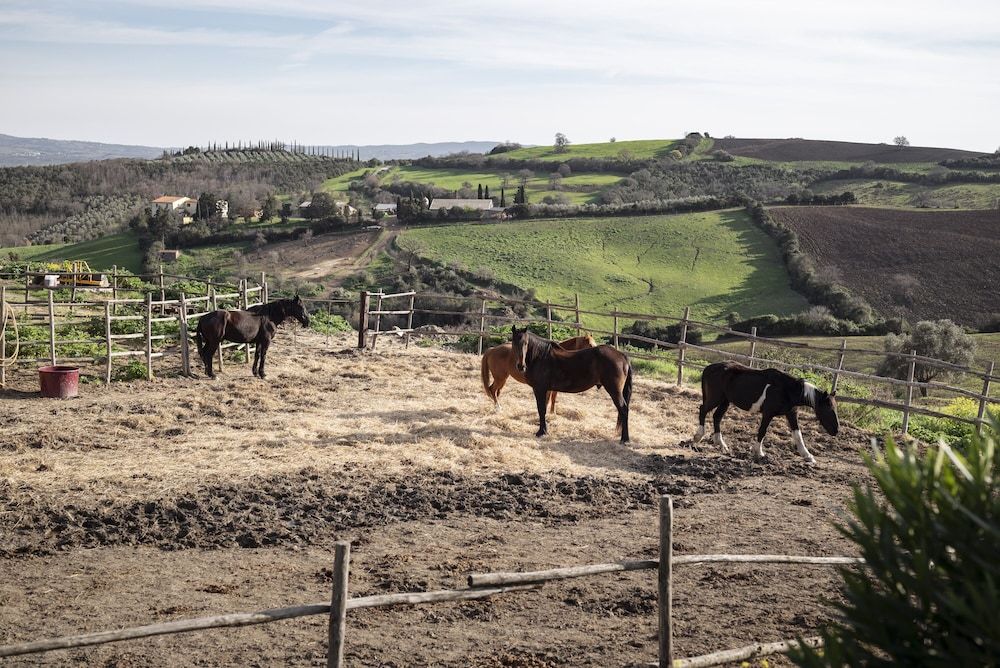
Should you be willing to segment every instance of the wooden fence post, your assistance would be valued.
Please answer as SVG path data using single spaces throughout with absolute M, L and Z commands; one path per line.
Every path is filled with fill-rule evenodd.
M 380 331 L 381 315 L 384 294 L 381 289 L 377 295 L 376 319 L 375 330 L 372 337 L 371 348 L 374 352 Z
M 913 388 L 913 384 L 915 372 L 916 358 L 916 350 L 911 350 L 909 367 L 907 376 L 906 397 L 903 414 L 902 432 L 904 436 L 908 433 L 910 416 L 910 409 L 912 402 Z
M 180 292 L 179 297 L 179 312 L 178 316 L 179 334 L 179 340 L 181 356 L 182 370 L 182 375 L 186 377 L 191 376 L 190 359 L 190 346 L 187 313 L 186 297 L 184 292 Z
M 981 433 L 986 412 L 987 402 L 991 386 L 991 378 L 994 372 L 995 366 L 995 362 L 991 361 L 987 366 L 984 376 L 984 381 L 982 393 L 979 404 L 977 416 L 977 431 Z M 1 301 L 3 296 L 0 296 Z
M 267 303 L 266 296 L 266 276 L 265 272 L 261 271 L 260 274 L 260 288 L 261 286 L 260 297 L 261 303 Z
M 619 336 L 618 338 L 619 327 L 618 310 L 616 305 L 613 312 L 613 345 L 617 350 L 619 346 Z
M 840 371 L 842 371 L 846 353 L 847 345 L 847 340 L 845 337 L 842 341 L 838 359 L 838 364 L 835 372 L 833 373 L 831 385 L 831 395 L 837 391 L 838 387 Z
M 147 380 L 153 380 L 152 333 L 152 293 L 146 293 L 145 332 L 146 352 L 145 350 L 147 373 Z
M 111 288 L 112 300 L 118 300 L 118 270 L 117 265 L 113 265 L 112 274 Z
M 24 301 L 26 305 L 29 300 L 29 290 L 31 273 L 30 270 L 30 261 L 26 265 L 25 273 L 24 294 Z M 27 308 L 26 306 L 25 312 L 27 312 Z
M 245 278 L 240 281 L 239 287 L 240 291 L 241 307 L 242 310 L 246 310 L 249 308 L 248 283 L 248 279 Z M 251 351 L 251 343 L 246 343 L 244 349 L 247 367 L 248 366 L 252 365 L 250 349 Z
M 688 326 L 688 321 L 690 313 L 690 307 L 685 307 L 684 316 L 681 325 L 681 335 L 678 343 L 677 378 L 677 385 L 683 385 L 683 368 L 686 350 L 686 338 Z
M 410 295 L 409 308 L 405 338 L 404 348 L 408 348 L 410 342 L 413 320 L 415 301 L 415 294 Z
M 159 277 L 160 299 L 160 314 L 161 316 L 165 314 L 165 304 L 163 303 L 165 300 L 165 285 L 163 267 L 162 262 L 159 266 Z
M 344 664 L 344 642 L 346 627 L 346 606 L 348 598 L 348 592 L 350 557 L 350 542 L 340 541 L 335 544 L 335 552 L 332 579 L 332 588 L 328 637 L 328 645 L 327 668 L 341 668 Z
M 479 336 L 478 353 L 481 357 L 483 353 L 485 333 L 486 309 L 486 300 L 483 298 L 481 305 L 480 334 Z
M 0 387 L 6 387 L 6 368 L 7 364 L 6 339 L 7 305 L 6 302 L 6 287 L 0 284 Z
M 672 498 L 668 495 L 660 496 L 659 513 L 659 539 L 658 590 L 659 668 L 671 668 L 673 660 L 672 635 L 672 523 L 673 515 Z
M 756 346 L 757 342 L 757 327 L 751 327 L 750 347 L 749 362 L 748 364 L 751 369 L 754 368 Z
M 551 300 L 546 300 L 546 309 L 547 331 L 547 338 L 551 340 L 553 336 L 552 327 L 552 311 Z
M 55 315 L 53 290 L 48 290 L 48 291 L 49 332 L 50 344 L 50 353 L 51 363 L 53 366 L 57 364 L 56 349 Z
M 112 304 L 109 302 L 105 302 L 105 332 L 107 348 L 107 358 L 105 379 L 107 384 L 111 383 L 113 356 L 112 355 L 113 350 L 112 327 Z
M 358 321 L 358 349 L 365 349 L 367 341 L 368 321 L 369 297 L 368 291 L 360 291 L 359 296 Z
M 579 294 L 575 292 L 575 319 L 576 337 L 581 335 L 582 324 L 581 319 Z

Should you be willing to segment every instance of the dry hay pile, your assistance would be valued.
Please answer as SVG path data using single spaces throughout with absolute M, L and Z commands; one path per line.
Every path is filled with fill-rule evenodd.
M 693 391 L 638 377 L 632 406 L 632 444 L 617 443 L 614 408 L 604 391 L 562 396 L 547 438 L 534 439 L 537 417 L 529 388 L 511 381 L 505 390 L 503 413 L 494 413 L 479 384 L 478 357 L 382 340 L 376 354 L 355 351 L 350 340 L 284 331 L 270 350 L 270 378 L 261 382 L 232 362 L 217 381 L 171 377 L 145 382 L 84 386 L 76 401 L 43 401 L 15 391 L 0 395 L 0 610 L 0 637 L 12 641 L 190 616 L 322 600 L 328 596 L 330 547 L 336 539 L 351 538 L 356 546 L 351 585 L 355 595 L 455 586 L 472 570 L 545 567 L 655 554 L 655 496 L 674 494 L 679 507 L 676 552 L 840 553 L 848 549 L 830 525 L 861 471 L 856 453 L 867 437 L 848 426 L 835 441 L 816 432 L 814 419 L 803 419 L 805 436 L 821 466 L 808 468 L 793 451 L 785 424 L 772 426 L 765 462 L 750 458 L 751 419 L 731 413 L 724 428 L 735 455 L 723 458 L 709 445 L 690 447 L 698 400 Z M 652 580 L 640 574 L 607 581 L 577 581 L 495 601 L 358 613 L 348 634 L 349 657 L 358 665 L 618 665 L 655 656 Z M 817 591 L 832 594 L 833 572 L 806 569 L 776 580 L 758 568 L 692 568 L 679 577 L 678 644 L 685 654 L 806 633 L 824 618 L 813 598 Z M 110 665 L 292 663 L 321 663 L 324 651 L 321 619 L 220 634 L 206 633 L 41 656 L 39 662 L 94 661 Z M 24 393 L 34 389 L 34 376 L 25 372 L 14 384 Z M 441 643 L 427 643 L 428 633 L 441 635 Z

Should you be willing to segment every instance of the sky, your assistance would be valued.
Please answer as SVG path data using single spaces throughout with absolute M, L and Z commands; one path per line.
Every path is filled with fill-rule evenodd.
M 308 144 L 363 144 L 479 140 L 507 140 L 547 145 L 559 131 L 575 142 L 678 137 L 692 130 L 741 137 L 797 137 L 885 143 L 902 134 L 914 144 L 992 151 L 1000 147 L 1000 3 L 996 0 L 688 0 L 507 0 L 500 2 L 413 0 L 0 0 L 0 134 L 168 146 L 276 137 Z

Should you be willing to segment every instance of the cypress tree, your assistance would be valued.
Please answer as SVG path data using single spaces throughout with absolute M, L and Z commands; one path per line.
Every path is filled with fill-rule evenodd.
M 482 184 L 478 184 L 478 188 L 477 199 L 483 199 L 483 188 Z
M 485 187 L 485 199 L 491 199 L 490 194 L 489 187 L 487 184 Z
M 500 207 L 506 207 L 505 191 L 503 187 L 501 189 Z

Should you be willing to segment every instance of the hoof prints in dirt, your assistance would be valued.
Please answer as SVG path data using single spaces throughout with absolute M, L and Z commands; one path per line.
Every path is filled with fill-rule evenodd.
M 393 479 L 321 474 L 309 468 L 287 476 L 251 479 L 244 485 L 205 487 L 183 497 L 117 502 L 108 499 L 93 508 L 61 504 L 58 499 L 42 500 L 0 484 L 0 516 L 6 527 L 0 527 L 11 538 L 0 545 L 0 556 L 44 554 L 60 549 L 120 545 L 153 545 L 164 549 L 254 547 L 308 543 L 315 539 L 327 541 L 350 529 L 379 526 L 401 521 L 445 518 L 458 514 L 504 520 L 524 517 L 573 522 L 583 515 L 591 517 L 620 513 L 653 504 L 654 486 L 643 482 L 554 475 L 508 474 L 491 478 L 463 477 L 450 472 L 427 472 Z

